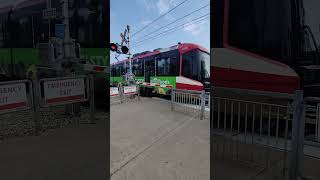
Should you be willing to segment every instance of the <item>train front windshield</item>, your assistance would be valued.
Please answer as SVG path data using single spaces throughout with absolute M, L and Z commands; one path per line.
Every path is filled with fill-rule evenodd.
M 209 54 L 202 51 L 197 51 L 197 59 L 199 59 L 200 65 L 200 72 L 201 76 L 200 78 L 202 82 L 209 82 L 210 80 L 210 56 Z
M 209 86 L 210 78 L 210 55 L 207 53 L 198 49 L 197 49 L 186 53 L 182 55 L 182 75 L 189 78 L 196 80 L 203 83 L 205 87 Z

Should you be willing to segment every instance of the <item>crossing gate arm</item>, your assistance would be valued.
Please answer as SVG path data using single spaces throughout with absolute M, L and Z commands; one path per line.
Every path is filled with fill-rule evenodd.
M 82 66 L 85 71 L 94 72 L 109 73 L 109 69 L 108 66 L 93 65 L 89 64 L 83 64 L 81 63 Z

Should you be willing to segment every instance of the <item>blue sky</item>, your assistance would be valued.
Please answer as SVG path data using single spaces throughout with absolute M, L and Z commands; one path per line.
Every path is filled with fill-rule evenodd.
M 209 17 L 204 20 L 194 24 L 190 23 L 186 24 L 192 20 L 211 12 L 210 11 L 210 6 L 206 7 L 172 24 L 165 28 L 163 28 L 156 32 L 147 36 L 150 33 L 194 11 L 206 5 L 210 5 L 210 0 L 189 0 L 145 29 L 132 37 L 132 45 L 148 38 L 152 38 L 158 34 L 178 26 L 182 28 L 179 30 L 162 36 L 153 40 L 149 40 L 142 43 L 131 48 L 133 54 L 149 50 L 150 51 L 157 48 L 165 48 L 176 44 L 179 42 L 195 43 L 203 46 L 208 49 L 210 48 L 210 21 Z M 110 24 L 111 42 L 121 43 L 120 33 L 124 31 L 126 25 L 130 25 L 132 34 L 133 34 L 145 26 L 183 1 L 184 0 L 110 0 Z M 111 53 L 111 63 L 116 62 L 115 53 Z M 121 60 L 127 57 L 127 55 L 122 55 L 117 59 Z M 184 26 L 179 26 L 184 24 Z

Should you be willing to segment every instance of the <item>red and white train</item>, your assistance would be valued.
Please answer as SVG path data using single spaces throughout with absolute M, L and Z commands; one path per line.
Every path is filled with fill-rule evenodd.
M 299 76 L 294 69 L 282 62 L 279 55 L 280 50 L 286 49 L 286 45 L 281 33 L 286 33 L 281 29 L 285 29 L 287 24 L 282 27 L 276 27 L 281 30 L 273 36 L 274 31 L 267 32 L 268 28 L 263 25 L 259 26 L 259 19 L 254 22 L 248 21 L 241 24 L 240 20 L 245 20 L 249 17 L 250 13 L 244 13 L 239 15 L 239 9 L 237 6 L 241 3 L 234 0 L 225 0 L 215 4 L 216 13 L 213 21 L 213 34 L 214 48 L 211 49 L 211 85 L 214 89 L 214 96 L 221 96 L 231 98 L 239 98 L 239 96 L 246 99 L 255 100 L 256 96 L 265 97 L 270 100 L 286 98 L 291 97 L 295 91 L 300 89 L 300 80 Z M 266 28 L 265 32 L 259 34 L 258 28 Z M 246 1 L 249 7 L 249 1 Z M 243 11 L 247 10 L 244 7 Z M 253 31 L 249 30 L 256 29 Z

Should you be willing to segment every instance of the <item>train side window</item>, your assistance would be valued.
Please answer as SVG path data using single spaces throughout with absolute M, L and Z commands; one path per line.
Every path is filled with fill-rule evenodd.
M 3 48 L 4 46 L 4 25 L 1 21 L 0 23 L 0 48 Z
M 116 65 L 115 68 L 115 74 L 113 75 L 117 76 L 120 76 L 120 69 L 119 65 Z
M 114 76 L 112 77 L 116 76 L 116 66 L 112 66 L 111 69 L 111 76 Z
M 157 75 L 160 76 L 176 76 L 177 74 L 177 59 L 175 57 L 169 58 L 171 57 L 161 57 L 157 62 Z
M 132 66 L 133 72 L 134 75 L 135 73 L 135 76 L 142 76 L 144 75 L 143 62 L 144 61 L 139 60 L 135 60 L 133 63 L 133 68 Z
M 289 55 L 288 52 L 289 45 L 288 36 L 290 36 L 288 29 L 290 29 L 290 8 L 284 8 L 289 7 L 286 1 L 279 1 L 273 0 L 261 2 L 252 0 L 230 0 L 230 8 L 228 17 L 230 17 L 229 22 L 228 43 L 232 46 L 241 49 L 273 59 L 277 59 L 281 60 Z
M 144 69 L 145 67 L 145 72 L 148 76 L 151 75 L 149 76 L 154 76 L 155 74 L 155 58 L 157 57 L 153 56 L 148 56 L 150 57 L 147 57 L 143 60 L 145 60 L 145 64 Z
M 189 78 L 196 80 L 198 80 L 199 74 L 199 61 L 196 60 L 194 51 L 190 51 L 182 55 L 182 75 Z
M 157 61 L 157 75 L 160 76 L 169 75 L 170 58 L 167 58 L 163 57 L 158 60 Z
M 119 76 L 123 75 L 127 72 L 125 72 L 124 63 L 120 63 L 119 65 L 118 63 L 119 71 Z

